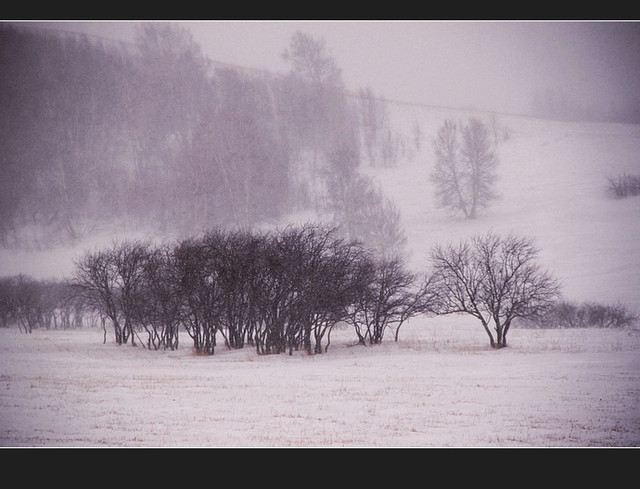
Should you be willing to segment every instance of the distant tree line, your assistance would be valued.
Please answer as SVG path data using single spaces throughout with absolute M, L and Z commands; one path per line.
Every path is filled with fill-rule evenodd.
M 142 23 L 138 27 L 135 45 L 107 43 L 76 34 L 32 30 L 9 24 L 0 24 L 0 134 L 0 246 L 47 246 L 86 235 L 102 224 L 114 221 L 187 235 L 217 226 L 248 225 L 276 220 L 286 213 L 301 209 L 325 210 L 335 207 L 328 187 L 338 174 L 353 182 L 357 177 L 365 106 L 344 91 L 340 71 L 324 44 L 298 31 L 283 55 L 292 68 L 287 76 L 270 76 L 212 64 L 193 41 L 190 32 L 170 23 Z M 369 150 L 382 142 L 369 134 Z M 376 102 L 368 91 L 370 104 Z
M 98 317 L 93 310 L 78 300 L 72 288 L 68 283 L 51 280 L 37 280 L 25 275 L 19 275 L 0 278 L 0 327 L 17 326 L 23 333 L 32 333 L 34 329 L 72 329 L 97 324 Z
M 538 316 L 524 319 L 517 322 L 518 327 L 538 329 L 596 328 L 613 329 L 632 327 L 640 320 L 640 316 L 620 303 L 611 305 L 597 303 L 589 301 L 580 304 L 568 301 L 559 301 L 544 311 L 544 313 Z

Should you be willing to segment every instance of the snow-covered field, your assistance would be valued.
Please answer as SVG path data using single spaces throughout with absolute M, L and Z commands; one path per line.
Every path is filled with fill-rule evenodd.
M 103 345 L 101 330 L 35 332 L 30 337 L 12 329 L 0 329 L 0 446 L 224 447 L 582 447 L 640 447 L 640 334 L 599 330 L 512 330 L 511 347 L 493 352 L 478 325 L 459 319 L 421 319 L 403 327 L 398 344 L 390 340 L 376 347 L 350 346 L 351 332 L 337 334 L 326 354 L 309 357 L 304 354 L 259 356 L 249 349 L 230 352 L 222 349 L 210 358 L 191 354 L 186 337 L 182 348 L 174 352 L 154 352 L 129 346 Z
M 334 331 L 328 353 L 310 357 L 304 354 L 259 357 L 253 350 L 227 351 L 222 347 L 211 357 L 194 356 L 185 335 L 177 352 L 157 352 L 113 344 L 111 333 L 104 345 L 101 329 L 73 331 L 37 331 L 28 336 L 15 329 L 0 329 L 0 446 L 301 446 L 414 446 L 419 447 L 640 446 L 640 331 L 511 329 L 508 348 L 493 351 L 480 324 L 466 317 L 416 318 L 402 328 L 397 344 L 389 332 L 382 344 L 374 347 L 354 346 L 355 336 L 351 330 Z M 446 117 L 466 120 L 470 112 L 392 105 L 393 124 L 408 138 L 414 120 L 420 124 L 424 137 L 420 152 L 408 152 L 396 167 L 367 169 L 401 210 L 409 243 L 409 263 L 417 269 L 428 268 L 427 256 L 433 245 L 488 231 L 532 235 L 541 251 L 540 261 L 561 280 L 566 300 L 620 303 L 640 312 L 640 196 L 616 201 L 606 196 L 607 177 L 625 173 L 640 174 L 640 125 L 557 122 L 497 114 L 495 123 L 510 136 L 498 145 L 500 200 L 474 221 L 451 218 L 435 205 L 429 176 L 433 161 L 430 140 Z M 108 244 L 113 236 L 104 235 L 72 248 L 40 252 L 0 250 L 0 275 L 25 273 L 37 278 L 60 277 L 71 273 L 73 258 L 86 246 L 92 248 L 103 239 Z

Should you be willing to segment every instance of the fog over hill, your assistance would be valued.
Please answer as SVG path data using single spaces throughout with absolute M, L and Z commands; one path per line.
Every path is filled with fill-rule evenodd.
M 445 70 L 433 68 L 422 86 L 424 95 L 431 94 L 433 99 L 417 97 L 408 85 L 423 72 L 409 50 L 407 57 L 413 76 L 394 68 L 386 68 L 394 77 L 382 87 L 379 76 L 371 74 L 372 96 L 393 101 L 383 106 L 389 149 L 393 150 L 392 164 L 371 164 L 362 146 L 358 173 L 370 176 L 399 210 L 407 237 L 408 258 L 415 269 L 424 269 L 429 251 L 434 244 L 462 239 L 487 230 L 532 235 L 542 252 L 542 260 L 562 279 L 567 299 L 617 301 L 638 308 L 640 266 L 637 239 L 640 223 L 637 197 L 617 200 L 606 195 L 607 180 L 624 174 L 637 175 L 640 171 L 638 156 L 640 149 L 638 124 L 560 120 L 502 113 L 506 108 L 491 104 L 492 110 L 437 107 L 455 103 L 449 98 L 437 96 L 436 74 Z M 470 55 L 477 51 L 465 49 L 475 41 L 490 42 L 482 53 L 497 59 L 510 38 L 531 61 L 552 50 L 550 43 L 561 49 L 549 62 L 561 65 L 561 59 L 573 61 L 563 68 L 585 79 L 583 68 L 592 68 L 589 79 L 594 83 L 602 76 L 620 84 L 613 91 L 622 97 L 638 93 L 627 75 L 634 73 L 637 57 L 628 55 L 635 45 L 636 23 L 534 23 L 326 22 L 208 23 L 189 22 L 181 25 L 189 29 L 203 53 L 218 61 L 270 70 L 271 74 L 285 71 L 281 53 L 287 48 L 291 32 L 303 29 L 322 37 L 323 46 L 336 63 L 350 93 L 366 81 L 354 78 L 360 65 L 351 57 L 378 33 L 381 39 L 393 39 L 387 50 L 372 48 L 369 54 L 383 59 L 401 46 L 442 53 L 441 58 L 455 65 L 445 52 L 453 46 Z M 433 138 L 445 120 L 465 121 L 476 116 L 493 128 L 499 165 L 497 186 L 498 200 L 472 221 L 452 215 L 437 206 L 434 185 L 430 178 L 434 165 Z M 58 278 L 70 275 L 73 261 L 83 250 L 104 246 L 115 238 L 139 237 L 170 240 L 175 234 L 162 235 L 153 216 L 144 220 L 88 223 L 77 241 L 40 250 L 36 246 L 0 249 L 2 275 L 25 273 L 38 278 Z M 41 27 L 89 32 L 113 39 L 131 41 L 136 23 L 74 23 L 37 23 Z M 135 212 L 147 201 L 166 206 L 165 215 L 173 209 L 167 190 L 141 186 L 129 204 Z M 256 225 L 281 226 L 296 220 L 333 218 L 326 210 L 308 208 L 301 211 L 290 210 Z M 247 53 L 263 36 L 274 36 L 261 47 L 272 51 L 271 62 L 250 62 Z M 530 39 L 547 32 L 546 51 L 526 51 Z M 123 170 L 116 168 L 99 177 L 91 185 L 113 178 L 114 190 L 121 190 L 117 179 Z M 61 182 L 57 169 L 37 182 Z M 258 209 L 277 191 L 266 191 L 254 205 Z M 311 152 L 304 147 L 294 161 L 309 161 Z M 100 153 L 108 158 L 114 146 L 106 139 Z M 53 204 L 54 194 L 41 193 L 38 201 Z M 591 100 L 610 93 L 602 84 Z M 479 104 L 457 97 L 458 107 Z M 167 151 L 156 144 L 156 158 L 166 157 Z M 515 64 L 510 69 L 525 75 L 528 68 Z M 341 35 L 353 42 L 351 51 L 342 49 L 350 43 L 339 41 Z M 302 174 L 312 188 L 319 178 Z M 189 186 L 204 183 L 187 174 Z M 63 167 L 70 160 L 60 153 L 59 164 Z M 583 58 L 582 47 L 588 51 L 597 58 Z M 152 171 L 143 180 L 165 173 Z M 474 66 L 468 58 L 459 65 Z M 25 211 L 26 219 L 39 213 Z M 451 72 L 449 80 L 463 78 Z M 564 77 L 559 72 L 547 81 Z M 572 39 L 564 47 L 559 39 Z M 95 209 L 107 209 L 98 202 Z M 181 215 L 192 212 L 186 206 Z M 455 83 L 448 84 L 453 95 Z M 506 99 L 509 90 L 501 90 Z M 149 200 L 155 192 L 157 201 Z
M 417 122 L 423 135 L 420 150 L 409 151 L 391 168 L 362 167 L 361 172 L 372 177 L 399 209 L 408 241 L 408 258 L 413 268 L 420 270 L 428 267 L 428 254 L 435 244 L 461 240 L 491 230 L 504 234 L 514 233 L 533 237 L 541 251 L 541 260 L 564 284 L 563 292 L 568 300 L 590 300 L 608 303 L 622 302 L 640 311 L 640 208 L 638 197 L 615 200 L 607 194 L 608 178 L 619 175 L 640 173 L 640 126 L 631 124 L 561 122 L 517 116 L 496 116 L 490 113 L 427 108 L 392 103 L 390 110 L 393 130 L 410 146 L 412 126 Z M 434 163 L 431 140 L 444 119 L 466 120 L 470 117 L 478 117 L 497 126 L 509 138 L 498 143 L 498 184 L 499 200 L 474 220 L 466 220 L 439 207 L 434 196 L 434 185 L 430 178 Z M 117 229 L 105 229 L 72 246 L 40 251 L 0 250 L 3 274 L 25 273 L 40 278 L 69 276 L 73 269 L 73 261 L 83 250 L 109 246 L 113 239 L 158 237 L 142 229 Z M 307 212 L 285 216 L 275 225 L 283 226 L 290 222 L 302 222 L 329 217 Z
M 637 25 L 562 23 L 189 23 L 198 47 L 179 31 L 149 29 L 140 44 L 120 50 L 112 38 L 132 42 L 132 23 L 56 23 L 54 38 L 0 29 L 0 61 L 13 69 L 0 71 L 2 145 L 0 161 L 0 278 L 22 274 L 38 279 L 62 281 L 72 276 L 80 256 L 136 240 L 175 244 L 216 226 L 260 232 L 321 220 L 364 242 L 376 253 L 396 252 L 413 272 L 428 271 L 433 248 L 487 233 L 530 237 L 540 251 L 538 262 L 560 282 L 563 300 L 622 306 L 640 313 L 640 194 L 612 192 L 612 184 L 640 181 L 640 123 L 621 118 L 620 106 L 633 109 L 638 86 Z M 640 447 L 640 330 L 635 327 L 511 327 L 507 347 L 495 348 L 478 319 L 467 314 L 417 314 L 399 326 L 390 325 L 378 344 L 359 341 L 358 327 L 328 316 L 313 354 L 301 347 L 260 350 L 255 336 L 242 347 L 229 341 L 231 320 L 218 329 L 223 308 L 211 307 L 227 257 L 263 250 L 266 262 L 300 280 L 284 294 L 330 310 L 350 295 L 335 287 L 358 275 L 341 261 L 332 269 L 314 254 L 316 267 L 291 267 L 290 254 L 269 254 L 270 247 L 208 248 L 202 255 L 196 239 L 183 257 L 189 272 L 172 283 L 148 259 L 134 315 L 121 314 L 131 340 L 118 343 L 118 312 L 71 313 L 74 302 L 63 296 L 67 316 L 51 314 L 45 327 L 0 326 L 0 447 Z M 490 186 L 496 196 L 471 219 L 461 209 L 443 207 L 435 172 L 444 158 L 437 137 L 456 133 L 463 148 L 473 120 L 488 130 L 484 155 L 496 156 Z M 225 284 L 253 285 L 249 293 L 229 288 L 225 312 L 248 296 L 276 326 L 299 325 L 304 312 L 273 313 L 272 276 L 242 262 Z M 285 47 L 295 61 L 299 46 L 318 47 L 305 36 L 290 37 L 298 29 L 326 39 L 335 57 L 320 49 L 315 60 L 325 63 L 321 78 L 293 63 L 292 76 L 275 76 Z M 166 304 L 176 305 L 170 348 L 151 341 Z M 214 338 L 207 337 L 208 352 L 197 346 L 198 315 L 192 323 L 187 310 L 213 312 Z M 608 106 L 615 101 L 605 120 L 575 108 L 577 100 Z M 174 285 L 179 282 L 194 297 L 205 297 L 203 308 L 192 310 Z M 71 28 L 110 39 L 106 44 L 74 35 L 55 36 Z M 531 116 L 531 99 L 536 88 L 542 89 L 541 112 Z M 201 262 L 213 256 L 221 260 L 201 274 Z M 489 66 L 493 69 L 469 80 L 462 75 Z M 208 73 L 203 53 L 220 63 Z M 262 321 L 242 316 L 242 330 Z M 561 87 L 577 99 L 563 99 Z
M 390 20 L 366 21 L 278 21 L 194 21 L 172 23 L 187 27 L 209 60 L 281 74 L 286 72 L 288 68 L 281 55 L 295 32 L 299 30 L 324 41 L 341 69 L 346 87 L 353 91 L 369 86 L 377 94 L 389 99 L 431 105 L 521 114 L 531 113 L 535 98 L 553 98 L 557 104 L 565 104 L 567 109 L 609 113 L 612 109 L 623 112 L 633 107 L 637 118 L 640 105 L 640 61 L 637 55 L 640 44 L 640 23 L 633 21 L 460 21 Z M 138 22 L 97 21 L 93 22 L 43 22 L 32 24 L 40 27 L 88 33 L 103 38 L 133 42 Z

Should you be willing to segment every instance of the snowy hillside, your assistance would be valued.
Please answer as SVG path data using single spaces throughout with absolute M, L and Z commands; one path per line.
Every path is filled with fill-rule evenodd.
M 513 328 L 508 349 L 492 350 L 479 322 L 466 317 L 416 317 L 403 326 L 398 343 L 389 337 L 374 347 L 356 345 L 352 329 L 335 329 L 329 350 L 321 355 L 258 355 L 251 347 L 233 351 L 220 346 L 213 356 L 196 356 L 184 331 L 177 351 L 153 351 L 114 344 L 110 330 L 104 345 L 102 328 L 74 330 L 35 330 L 30 336 L 12 328 L 0 328 L 0 446 L 221 447 L 396 447 L 525 447 L 640 446 L 640 331 L 584 329 L 544 330 Z M 640 196 L 616 201 L 606 195 L 607 176 L 640 173 L 640 125 L 553 122 L 498 114 L 493 122 L 509 136 L 499 143 L 500 200 L 473 221 L 452 217 L 436 206 L 429 174 L 434 163 L 430 140 L 446 118 L 466 120 L 471 114 L 492 122 L 491 114 L 391 105 L 393 126 L 407 139 L 416 120 L 424 136 L 419 152 L 407 152 L 394 168 L 362 168 L 376 180 L 401 211 L 408 240 L 410 266 L 419 270 L 428 267 L 427 257 L 434 244 L 460 240 L 489 230 L 534 236 L 544 265 L 563 282 L 565 298 L 572 301 L 592 300 L 608 304 L 620 302 L 640 312 Z M 84 250 L 109 245 L 113 238 L 145 237 L 144 231 L 123 229 L 117 233 L 102 231 L 74 247 L 41 251 L 0 250 L 0 275 L 23 273 L 39 278 L 59 278 L 71 274 L 73 259 Z
M 606 195 L 607 178 L 627 173 L 640 174 L 640 126 L 628 124 L 562 122 L 507 115 L 396 104 L 389 104 L 390 126 L 404 142 L 405 151 L 394 168 L 373 168 L 364 163 L 361 170 L 370 175 L 380 184 L 386 196 L 392 199 L 400 210 L 408 239 L 409 263 L 417 270 L 427 269 L 429 251 L 435 244 L 461 240 L 489 230 L 533 236 L 541 252 L 540 260 L 562 282 L 565 299 L 572 301 L 590 300 L 608 304 L 620 302 L 640 312 L 640 197 L 615 200 Z M 436 205 L 433 184 L 429 177 L 435 163 L 431 140 L 446 118 L 466 122 L 470 116 L 479 117 L 494 129 L 498 140 L 498 201 L 473 221 L 454 216 Z M 85 249 L 94 249 L 111 243 L 114 238 L 149 237 L 140 229 L 98 230 L 91 238 L 70 247 L 39 251 L 0 250 L 0 275 L 23 273 L 38 278 L 60 278 L 72 272 L 74 259 Z M 418 151 L 412 141 L 412 128 L 418 124 L 422 138 Z
M 434 244 L 460 240 L 491 230 L 504 234 L 513 233 L 533 236 L 541 251 L 540 258 L 544 265 L 562 281 L 565 298 L 572 301 L 592 300 L 607 303 L 619 302 L 640 311 L 640 196 L 615 201 L 606 194 L 607 178 L 625 174 L 640 175 L 640 125 L 559 122 L 506 115 L 435 109 L 396 105 L 391 107 L 395 126 L 406 135 L 411 135 L 411 125 L 417 120 L 424 136 L 420 153 L 407 157 L 394 168 L 369 170 L 402 211 L 412 262 L 415 267 L 425 267 L 428 253 Z M 436 205 L 432 183 L 429 178 L 434 162 L 431 140 L 446 118 L 465 121 L 474 116 L 497 128 L 499 167 L 499 201 L 487 209 L 475 221 L 452 217 Z
M 373 176 L 401 211 L 408 242 L 410 264 L 420 271 L 428 266 L 427 258 L 433 244 L 460 240 L 489 230 L 533 236 L 541 251 L 540 258 L 544 265 L 562 281 L 565 298 L 571 301 L 591 300 L 609 304 L 619 302 L 640 311 L 640 196 L 615 201 L 606 195 L 607 178 L 625 174 L 640 174 L 640 126 L 629 124 L 562 122 L 499 114 L 396 104 L 389 104 L 390 126 L 404 141 L 406 149 L 397 166 L 389 168 L 372 168 L 365 164 L 362 171 Z M 435 163 L 431 141 L 446 118 L 467 122 L 470 116 L 478 117 L 495 129 L 498 137 L 499 177 L 498 191 L 501 199 L 472 221 L 450 215 L 436 205 L 433 185 L 428 177 Z M 25 273 L 36 278 L 58 278 L 71 274 L 73 259 L 84 250 L 110 244 L 113 238 L 148 237 L 139 229 L 121 229 L 117 231 L 99 229 L 91 238 L 72 247 L 41 251 L 0 250 L 0 275 Z M 419 125 L 422 136 L 419 151 L 412 144 L 412 126 Z

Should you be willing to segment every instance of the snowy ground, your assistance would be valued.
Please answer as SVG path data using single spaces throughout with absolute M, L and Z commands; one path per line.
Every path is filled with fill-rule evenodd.
M 31 336 L 0 328 L 0 446 L 418 446 L 423 447 L 640 446 L 640 337 L 638 332 L 594 330 L 511 330 L 508 348 L 493 352 L 479 323 L 464 317 L 418 318 L 402 328 L 398 344 L 389 336 L 377 347 L 353 346 L 354 334 L 350 330 L 335 332 L 326 355 L 258 356 L 250 349 L 231 352 L 221 348 L 211 357 L 193 356 L 186 336 L 177 352 L 154 352 L 113 344 L 111 334 L 103 346 L 101 330 L 63 331 L 36 331 Z M 393 122 L 408 139 L 412 122 L 419 121 L 424 137 L 421 150 L 405 156 L 397 167 L 366 169 L 400 208 L 409 242 L 409 263 L 416 269 L 428 268 L 427 256 L 433 245 L 489 231 L 532 235 L 541 251 L 540 261 L 561 280 L 566 300 L 622 304 L 640 312 L 640 197 L 612 201 L 605 193 L 607 177 L 625 173 L 640 174 L 640 125 L 566 123 L 499 115 L 495 122 L 511 136 L 499 145 L 500 200 L 475 221 L 451 218 L 435 205 L 429 175 L 433 162 L 430 140 L 447 116 L 465 121 L 470 113 L 401 106 L 393 108 Z M 39 278 L 59 278 L 72 272 L 72 260 L 84 249 L 110 243 L 113 236 L 103 235 L 72 248 L 44 251 L 0 250 L 0 275 L 23 273 Z
M 101 329 L 77 331 L 36 331 L 30 337 L 15 330 L 0 329 L 0 446 L 171 447 L 640 447 L 640 334 L 621 331 L 587 330 L 512 330 L 510 348 L 493 352 L 479 324 L 453 318 L 419 320 L 402 328 L 399 342 L 388 341 L 375 347 L 353 346 L 353 332 L 340 331 L 325 354 L 311 357 L 301 354 L 258 357 L 251 349 L 230 352 L 223 349 L 211 357 L 194 356 L 186 345 L 175 352 L 153 352 L 129 346 L 103 345 Z

